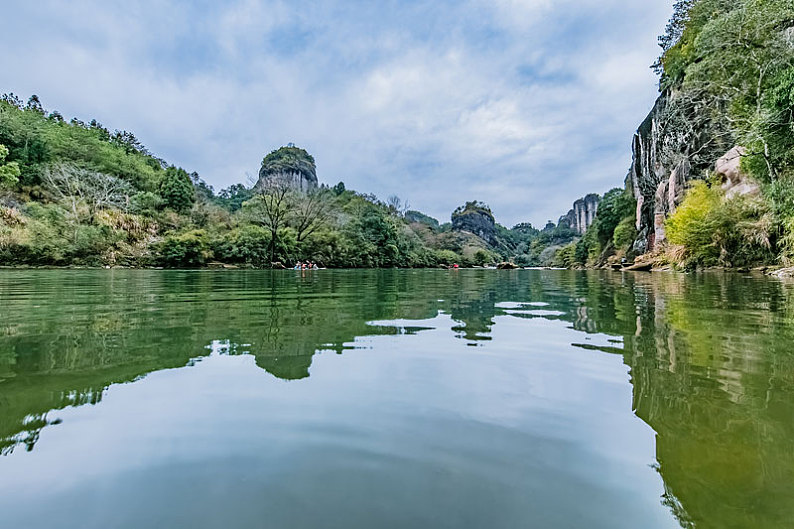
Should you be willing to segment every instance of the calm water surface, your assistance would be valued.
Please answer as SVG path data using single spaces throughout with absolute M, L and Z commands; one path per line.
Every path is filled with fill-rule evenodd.
M 794 287 L 751 276 L 594 273 L 558 271 L 460 271 L 178 272 L 154 271 L 0 271 L 0 527 L 51 528 L 632 528 L 794 528 Z

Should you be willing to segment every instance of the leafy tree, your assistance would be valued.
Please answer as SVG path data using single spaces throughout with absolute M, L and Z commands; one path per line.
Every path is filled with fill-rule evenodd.
M 257 266 L 265 266 L 269 265 L 270 232 L 260 226 L 246 225 L 235 229 L 223 237 L 216 240 L 213 244 L 214 257 L 225 262 L 236 263 L 245 263 Z
M 160 182 L 158 191 L 164 202 L 165 206 L 181 213 L 185 212 L 191 208 L 195 201 L 195 189 L 187 172 L 181 168 L 172 167 L 166 169 Z
M 473 260 L 476 265 L 480 266 L 484 266 L 494 261 L 493 257 L 490 252 L 483 249 L 479 249 L 474 253 Z
M 129 208 L 133 213 L 152 216 L 156 214 L 157 211 L 163 207 L 163 199 L 157 194 L 146 191 L 139 192 L 130 197 L 130 203 Z
M 15 184 L 18 182 L 18 178 L 20 174 L 20 169 L 17 162 L 11 162 L 3 164 L 9 153 L 9 149 L 0 143 L 0 185 L 10 186 Z
M 612 241 L 614 232 L 621 220 L 625 218 L 633 218 L 636 206 L 633 198 L 626 190 L 615 188 L 605 194 L 599 205 L 594 225 L 595 225 L 599 243 L 604 247 Z
M 220 206 L 233 213 L 241 209 L 244 203 L 254 197 L 255 191 L 247 187 L 243 184 L 234 184 L 229 187 L 220 191 L 215 200 Z
M 185 233 L 168 235 L 159 245 L 157 249 L 160 263 L 165 266 L 170 267 L 195 267 L 203 265 L 211 254 L 209 251 L 209 245 L 206 232 L 202 230 L 193 230 Z
M 618 249 L 629 249 L 637 237 L 637 233 L 635 219 L 633 216 L 629 216 L 622 219 L 615 228 L 612 239 L 614 246 Z

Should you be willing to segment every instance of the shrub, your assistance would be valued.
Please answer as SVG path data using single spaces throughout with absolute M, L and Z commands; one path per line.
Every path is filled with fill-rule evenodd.
M 615 228 L 613 235 L 613 243 L 616 248 L 626 250 L 632 245 L 637 236 L 637 232 L 635 224 L 635 217 L 624 217 Z
M 570 243 L 556 251 L 553 260 L 553 266 L 560 267 L 570 268 L 574 266 L 578 263 L 576 255 L 577 251 L 577 243 Z
M 704 182 L 695 182 L 681 205 L 666 221 L 667 236 L 670 242 L 684 248 L 685 264 L 703 266 L 725 265 L 730 266 L 738 266 L 766 260 L 772 257 L 771 232 L 774 226 L 773 217 L 766 204 L 762 199 L 755 197 L 738 197 L 726 199 L 721 190 L 709 186 Z
M 454 252 L 450 250 L 438 250 L 434 252 L 437 263 L 440 264 L 449 265 L 462 262 L 461 256 Z
M 164 201 L 158 194 L 146 191 L 144 192 L 139 192 L 132 196 L 130 200 L 130 205 L 129 209 L 133 213 L 152 216 L 164 205 Z
M 719 256 L 719 252 L 714 239 L 714 235 L 718 228 L 715 213 L 720 205 L 721 197 L 717 190 L 708 186 L 705 182 L 697 181 L 688 192 L 683 202 L 671 216 L 666 220 L 666 232 L 668 240 L 674 244 L 683 246 L 686 250 L 688 256 L 698 264 L 709 266 L 717 263 Z
M 473 260 L 476 265 L 480 266 L 484 266 L 489 263 L 493 262 L 493 258 L 491 253 L 483 249 L 478 249 L 473 256 Z
M 4 185 L 9 186 L 16 184 L 20 175 L 20 169 L 17 162 L 10 162 L 4 165 L 4 162 L 9 153 L 8 148 L 0 143 L 0 186 Z
M 270 234 L 268 230 L 258 226 L 248 225 L 233 230 L 221 238 L 213 240 L 213 252 L 215 258 L 225 262 L 250 264 L 258 266 L 262 266 L 268 263 L 268 250 L 270 243 Z
M 205 230 L 195 230 L 179 234 L 170 234 L 161 242 L 156 246 L 157 258 L 158 262 L 164 266 L 171 267 L 195 267 L 203 265 L 210 256 L 210 254 Z

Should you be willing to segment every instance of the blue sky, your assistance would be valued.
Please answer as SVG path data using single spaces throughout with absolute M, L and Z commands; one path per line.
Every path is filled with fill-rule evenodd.
M 659 52 L 655 41 L 671 11 L 670 0 L 587 0 L 279 1 L 181 2 L 31 1 L 4 0 L 0 92 L 40 96 L 46 108 L 134 132 L 148 148 L 170 162 L 198 172 L 217 190 L 255 175 L 264 154 L 291 141 L 315 155 L 320 181 L 332 185 L 341 180 L 350 188 L 385 198 L 395 193 L 416 208 L 445 221 L 456 206 L 474 198 L 490 204 L 499 222 L 509 226 L 526 220 L 538 225 L 565 213 L 577 197 L 621 186 L 631 160 L 631 136 L 656 98 L 656 78 L 648 67 Z

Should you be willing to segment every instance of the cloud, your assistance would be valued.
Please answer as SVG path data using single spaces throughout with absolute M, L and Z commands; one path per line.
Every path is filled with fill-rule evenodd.
M 245 173 L 255 174 L 263 154 L 290 141 L 307 148 L 317 158 L 319 179 L 385 197 L 397 193 L 417 208 L 445 220 L 456 206 L 471 198 L 488 201 L 500 222 L 509 225 L 526 219 L 538 225 L 565 212 L 577 197 L 621 185 L 630 161 L 630 137 L 655 98 L 655 80 L 648 68 L 657 51 L 655 40 L 671 10 L 666 0 L 550 0 L 389 1 L 370 3 L 336 1 L 300 3 L 248 0 L 225 3 L 142 2 L 122 4 L 92 1 L 30 3 L 12 0 L 4 10 L 16 19 L 0 36 L 0 45 L 13 52 L 0 57 L 5 83 L 0 90 L 39 95 L 48 108 L 85 119 L 97 118 L 108 127 L 133 130 L 150 149 L 176 164 L 198 172 L 218 189 L 245 180 Z

